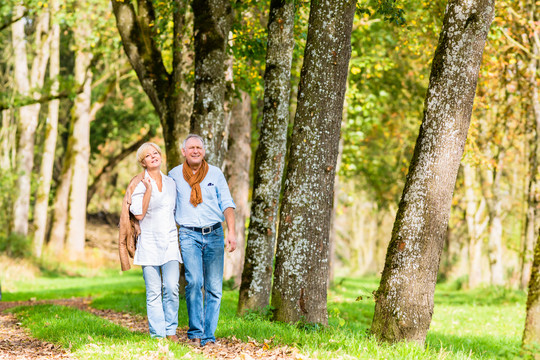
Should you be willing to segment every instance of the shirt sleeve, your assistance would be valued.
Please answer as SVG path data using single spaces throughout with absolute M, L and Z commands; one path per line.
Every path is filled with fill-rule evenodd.
M 140 182 L 136 187 L 134 191 L 133 192 L 131 200 L 130 211 L 133 215 L 142 215 L 142 204 L 145 191 L 146 193 L 146 188 L 142 182 Z
M 225 178 L 222 172 L 219 172 L 217 184 L 217 191 L 218 201 L 221 212 L 224 212 L 227 208 L 231 208 L 235 209 L 236 207 L 234 202 L 230 193 L 229 187 Z

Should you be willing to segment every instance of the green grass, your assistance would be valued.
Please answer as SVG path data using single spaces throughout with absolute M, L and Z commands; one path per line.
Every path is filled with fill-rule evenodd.
M 261 343 L 270 338 L 275 346 L 294 346 L 303 354 L 322 359 L 348 358 L 367 359 L 504 359 L 527 358 L 520 349 L 525 313 L 525 293 L 501 288 L 485 288 L 472 291 L 459 291 L 451 284 L 437 285 L 433 319 L 425 347 L 404 343 L 395 345 L 379 344 L 367 334 L 373 316 L 374 304 L 371 294 L 378 285 L 378 278 L 340 278 L 331 289 L 328 296 L 329 326 L 324 328 L 305 325 L 292 325 L 269 321 L 265 315 L 252 313 L 244 317 L 236 317 L 236 309 L 238 296 L 237 291 L 224 291 L 219 324 L 216 337 L 236 337 L 245 341 L 253 339 Z M 20 283 L 16 291 L 5 294 L 6 299 L 24 299 L 30 296 L 38 299 L 44 299 L 93 295 L 92 307 L 130 312 L 146 315 L 144 285 L 140 269 L 121 274 L 114 272 L 95 278 L 38 278 L 28 292 L 26 283 Z M 103 342 L 104 346 L 109 352 L 114 345 L 128 353 L 132 343 L 128 335 L 110 335 L 111 342 Z M 156 351 L 155 341 L 139 334 L 144 351 Z M 187 327 L 187 314 L 185 302 L 181 301 L 179 315 L 179 327 Z M 65 323 L 59 332 L 72 331 L 71 337 L 87 338 L 87 334 L 77 335 L 81 330 L 76 326 L 69 330 Z M 89 354 L 88 342 L 77 348 L 77 354 Z M 66 340 L 51 338 L 45 334 L 43 338 L 64 344 Z M 181 351 L 174 350 L 175 357 L 180 357 Z M 76 339 L 71 339 L 72 347 L 76 347 Z M 24 326 L 32 326 L 32 320 Z M 54 323 L 56 318 L 51 318 L 49 322 Z
M 86 312 L 71 308 L 53 305 L 37 305 L 32 307 L 26 306 L 17 307 L 9 310 L 17 316 L 25 327 L 29 329 L 34 337 L 58 344 L 65 348 L 70 349 L 75 358 L 86 359 L 130 359 L 139 358 L 143 359 L 152 358 L 181 358 L 191 351 L 188 347 L 162 340 L 151 339 L 148 335 L 129 331 L 129 330 Z M 193 353 L 189 353 L 191 358 L 201 359 L 203 358 Z

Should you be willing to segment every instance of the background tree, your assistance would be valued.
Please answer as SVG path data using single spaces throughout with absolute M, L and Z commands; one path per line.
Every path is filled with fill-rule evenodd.
M 379 289 L 375 292 L 376 306 L 371 330 L 379 339 L 392 342 L 404 340 L 424 343 L 433 310 L 433 298 L 435 283 L 448 222 L 451 201 L 471 116 L 478 75 L 485 43 L 494 14 L 494 4 L 490 0 L 471 3 L 450 0 L 448 4 L 437 49 L 434 56 L 422 124 L 394 226 Z
M 328 246 L 330 219 L 333 202 L 334 181 L 344 97 L 351 49 L 350 41 L 355 8 L 355 1 L 311 2 L 308 34 L 299 88 L 298 103 L 293 130 L 282 205 L 281 209 L 272 295 L 272 305 L 275 309 L 275 319 L 280 321 L 295 322 L 302 319 L 311 323 L 327 323 L 326 299 L 328 275 Z
M 267 32 L 268 40 L 266 51 L 266 63 L 264 79 L 264 103 L 259 144 L 255 156 L 253 191 L 245 260 L 239 297 L 238 312 L 242 313 L 247 310 L 260 310 L 269 304 L 270 297 L 278 207 L 286 152 L 287 132 L 289 121 L 290 78 L 294 43 L 294 21 L 295 5 L 293 1 L 275 0 L 270 3 Z

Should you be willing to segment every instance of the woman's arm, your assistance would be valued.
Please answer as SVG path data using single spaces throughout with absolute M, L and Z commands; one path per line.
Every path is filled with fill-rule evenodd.
M 143 197 L 142 204 L 142 214 L 138 215 L 134 215 L 137 220 L 142 220 L 145 216 L 148 209 L 149 203 L 151 196 L 152 188 L 150 180 L 150 178 L 143 178 L 142 182 L 146 188 L 146 190 Z

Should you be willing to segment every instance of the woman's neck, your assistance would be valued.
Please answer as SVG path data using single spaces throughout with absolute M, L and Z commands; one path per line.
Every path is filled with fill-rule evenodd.
M 161 173 L 159 168 L 155 168 L 151 169 L 147 169 L 149 176 L 155 180 L 157 180 L 161 179 Z

